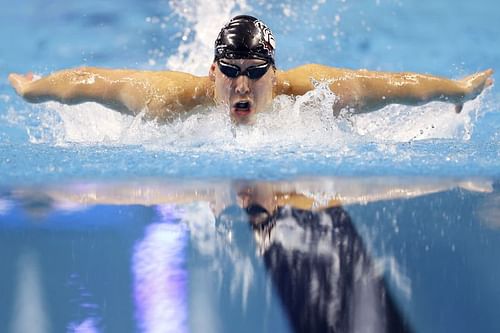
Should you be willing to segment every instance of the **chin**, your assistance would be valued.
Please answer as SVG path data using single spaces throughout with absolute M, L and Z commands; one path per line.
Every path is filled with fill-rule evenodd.
M 256 112 L 252 111 L 245 113 L 240 113 L 236 112 L 232 109 L 230 113 L 231 120 L 237 124 L 246 125 L 251 125 L 255 123 L 255 113 Z

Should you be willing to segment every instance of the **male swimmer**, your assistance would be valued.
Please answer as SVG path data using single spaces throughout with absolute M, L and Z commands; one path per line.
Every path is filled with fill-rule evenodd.
M 275 42 L 272 32 L 262 21 L 250 16 L 241 15 L 235 17 L 222 28 L 215 42 L 215 57 L 210 67 L 208 76 L 201 77 L 175 71 L 144 71 L 85 67 L 60 71 L 39 79 L 34 79 L 31 73 L 24 75 L 10 74 L 9 79 L 16 92 L 27 101 L 33 103 L 56 101 L 67 104 L 76 104 L 86 102 L 96 102 L 120 112 L 135 115 L 143 112 L 149 118 L 164 121 L 175 118 L 199 105 L 226 105 L 232 118 L 236 123 L 251 124 L 257 114 L 270 106 L 274 96 L 283 94 L 297 96 L 314 89 L 313 81 L 327 81 L 331 90 L 338 98 L 333 110 L 335 114 L 346 107 L 357 113 L 373 111 L 390 104 L 419 105 L 433 101 L 441 101 L 455 104 L 457 113 L 461 110 L 464 102 L 474 99 L 487 87 L 493 84 L 491 69 L 473 74 L 460 80 L 452 80 L 429 75 L 410 73 L 391 73 L 360 70 L 341 69 L 314 64 L 305 65 L 286 71 L 277 70 L 275 64 Z

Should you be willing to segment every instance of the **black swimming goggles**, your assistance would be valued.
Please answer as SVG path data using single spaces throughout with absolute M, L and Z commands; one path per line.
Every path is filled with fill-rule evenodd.
M 242 71 L 240 67 L 236 65 L 223 62 L 222 60 L 218 60 L 217 62 L 220 71 L 226 76 L 230 78 L 235 78 L 241 75 L 245 75 L 254 80 L 260 79 L 261 77 L 265 75 L 271 65 L 270 61 L 265 63 L 249 67 L 243 71 Z

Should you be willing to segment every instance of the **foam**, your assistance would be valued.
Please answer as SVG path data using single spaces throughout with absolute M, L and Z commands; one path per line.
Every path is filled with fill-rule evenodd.
M 144 120 L 142 113 L 135 117 L 123 115 L 93 103 L 69 106 L 53 102 L 45 103 L 38 112 L 38 122 L 27 125 L 30 142 L 58 145 L 85 144 L 126 145 L 141 145 L 149 149 L 170 150 L 174 151 L 181 148 L 240 150 L 252 150 L 271 147 L 282 148 L 290 147 L 317 146 L 332 148 L 346 147 L 354 144 L 377 143 L 383 144 L 435 139 L 469 140 L 473 129 L 473 125 L 481 109 L 481 98 L 466 103 L 461 114 L 456 114 L 451 104 L 433 103 L 418 107 L 391 105 L 370 114 L 352 115 L 346 112 L 337 117 L 333 116 L 332 107 L 337 97 L 329 90 L 326 83 L 319 83 L 316 89 L 296 98 L 285 96 L 279 96 L 275 99 L 271 110 L 258 114 L 254 126 L 239 126 L 231 122 L 227 111 L 224 107 L 200 108 L 185 117 L 166 124 L 161 124 Z
M 166 67 L 172 70 L 177 70 L 187 72 L 198 75 L 206 75 L 208 71 L 207 65 L 213 58 L 213 44 L 221 27 L 233 17 L 237 11 L 244 12 L 248 12 L 250 7 L 245 0 L 222 0 L 210 2 L 199 0 L 190 0 L 186 1 L 170 1 L 171 10 L 176 14 L 176 21 L 184 21 L 185 23 L 182 40 L 176 52 L 166 60 Z

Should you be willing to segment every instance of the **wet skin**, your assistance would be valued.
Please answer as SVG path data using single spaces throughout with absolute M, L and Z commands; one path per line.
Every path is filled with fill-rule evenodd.
M 231 78 L 223 74 L 220 70 L 216 62 L 211 65 L 209 72 L 209 77 L 214 83 L 214 98 L 216 103 L 229 106 L 230 117 L 234 121 L 241 124 L 250 124 L 254 122 L 256 113 L 263 111 L 271 104 L 273 97 L 273 89 L 276 84 L 276 76 L 275 69 L 271 66 L 268 70 L 265 75 L 258 79 L 251 79 L 245 75 L 240 75 L 235 78 Z M 266 62 L 258 59 L 223 59 L 224 62 L 230 64 L 238 66 L 244 72 L 248 67 L 260 65 Z
M 167 122 L 192 109 L 197 106 L 209 106 L 215 103 L 227 105 L 233 122 L 251 125 L 255 120 L 255 115 L 269 107 L 274 96 L 281 95 L 300 96 L 313 89 L 312 80 L 331 82 L 329 86 L 338 99 L 332 110 L 335 115 L 344 108 L 349 108 L 356 113 L 370 112 L 380 109 L 389 104 L 420 105 L 434 101 L 439 101 L 455 104 L 456 111 L 460 112 L 464 103 L 475 98 L 486 88 L 493 84 L 492 69 L 476 73 L 459 80 L 453 80 L 430 75 L 414 73 L 393 73 L 345 69 L 313 64 L 304 65 L 285 71 L 278 71 L 271 67 L 260 79 L 253 80 L 244 75 L 234 78 L 230 78 L 221 73 L 216 63 L 210 65 L 209 76 L 196 76 L 186 73 L 170 71 L 145 71 L 86 67 L 62 70 L 35 80 L 31 73 L 23 75 L 13 73 L 9 75 L 9 81 L 18 94 L 30 103 L 40 103 L 54 101 L 70 105 L 88 102 L 96 102 L 119 112 L 132 115 L 144 113 L 147 119 L 155 119 L 161 122 Z M 262 60 L 250 59 L 226 60 L 227 63 L 237 65 L 243 73 L 248 67 L 263 64 Z

